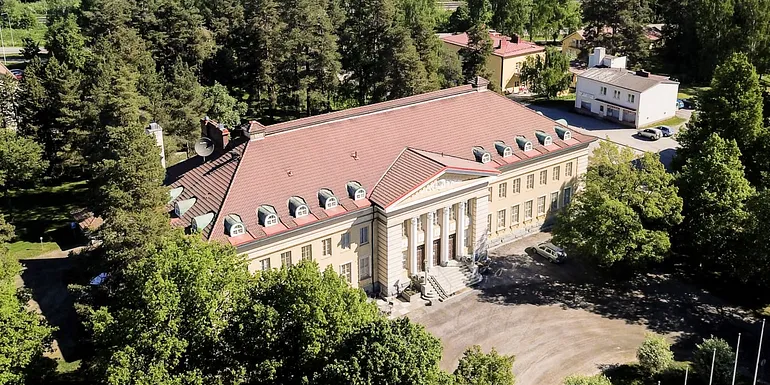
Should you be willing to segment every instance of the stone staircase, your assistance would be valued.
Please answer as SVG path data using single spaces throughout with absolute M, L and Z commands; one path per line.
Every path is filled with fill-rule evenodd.
M 461 263 L 454 263 L 450 262 L 446 267 L 438 266 L 431 267 L 428 277 L 428 285 L 425 286 L 423 298 L 427 299 L 434 299 L 437 297 L 441 302 L 462 290 L 478 283 L 482 280 L 482 276 L 478 272 L 474 265 L 473 272 L 468 265 Z M 426 294 L 431 293 L 430 298 Z

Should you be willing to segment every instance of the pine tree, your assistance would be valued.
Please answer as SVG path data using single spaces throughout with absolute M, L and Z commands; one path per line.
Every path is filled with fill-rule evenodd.
M 487 58 L 491 54 L 493 49 L 491 40 L 488 33 L 485 25 L 481 24 L 476 24 L 468 30 L 468 42 L 467 46 L 460 49 L 459 53 L 462 58 L 463 74 L 466 82 L 472 81 L 476 76 L 480 76 L 489 80 L 492 76 L 486 66 Z
M 169 115 L 167 121 L 162 123 L 165 134 L 177 137 L 190 148 L 200 134 L 199 122 L 201 118 L 207 111 L 208 102 L 205 96 L 205 88 L 201 86 L 195 73 L 185 62 L 178 60 L 169 71 L 169 79 L 165 92 L 165 108 Z
M 87 59 L 88 52 L 85 48 L 85 38 L 81 33 L 74 14 L 69 14 L 49 21 L 51 22 L 46 32 L 45 43 L 46 49 L 61 62 L 66 64 L 73 70 L 81 69 Z

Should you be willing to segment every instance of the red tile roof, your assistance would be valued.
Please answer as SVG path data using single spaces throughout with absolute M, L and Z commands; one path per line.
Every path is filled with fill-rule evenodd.
M 0 63 L 0 75 L 9 75 L 13 76 L 13 75 L 7 67 L 2 63 Z
M 239 163 L 214 160 L 198 166 L 178 177 L 171 186 L 185 186 L 185 192 L 177 199 L 186 199 L 196 194 L 199 200 L 182 219 L 182 224 L 189 224 L 189 217 L 211 211 L 218 212 L 214 221 L 203 233 L 207 238 L 226 240 L 223 218 L 232 213 L 238 214 L 245 224 L 248 238 L 259 239 L 302 226 L 308 218 L 294 219 L 289 212 L 288 201 L 291 196 L 301 196 L 309 207 L 311 223 L 374 205 L 385 206 L 422 184 L 444 169 L 461 169 L 492 173 L 508 164 L 595 140 L 573 131 L 571 143 L 562 142 L 554 131 L 555 122 L 521 105 L 491 91 L 480 92 L 467 85 L 383 103 L 267 126 L 265 138 L 235 147 L 244 153 Z M 273 205 L 280 220 L 278 225 L 266 229 L 258 223 L 257 210 L 262 205 Z M 331 190 L 339 201 L 339 209 L 323 210 L 317 195 L 322 187 Z M 349 197 L 346 185 L 352 181 L 360 182 L 369 198 L 355 201 Z M 492 161 L 486 164 L 476 163 L 472 150 L 474 146 L 481 146 L 492 154 Z M 494 140 L 502 140 L 512 147 L 514 156 L 504 159 L 496 152 Z M 556 146 L 544 149 L 535 136 L 536 129 L 550 133 Z M 516 135 L 524 135 L 535 147 L 525 155 L 516 143 Z M 239 236 L 236 244 L 248 242 Z
M 512 41 L 512 38 L 495 32 L 490 32 L 490 37 L 492 40 L 494 49 L 492 54 L 503 57 L 511 57 L 546 51 L 545 48 L 534 43 L 519 38 L 517 43 Z M 468 45 L 468 36 L 466 32 L 461 34 L 442 36 L 441 39 L 448 43 L 464 47 Z

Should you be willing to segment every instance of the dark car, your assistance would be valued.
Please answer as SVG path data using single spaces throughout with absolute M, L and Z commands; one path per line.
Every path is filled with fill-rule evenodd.
M 684 99 L 682 100 L 684 109 L 693 109 L 691 110 L 697 109 L 697 101 L 695 98 L 691 98 L 689 99 Z
M 685 106 L 684 101 L 681 99 L 677 99 L 676 106 L 677 109 L 683 109 Z
M 660 126 L 654 127 L 661 131 L 664 137 L 669 137 L 673 135 L 674 133 L 674 129 L 668 126 L 662 126 L 664 125 Z
M 21 80 L 23 76 L 24 71 L 20 69 L 11 69 L 10 71 L 14 76 L 16 79 Z

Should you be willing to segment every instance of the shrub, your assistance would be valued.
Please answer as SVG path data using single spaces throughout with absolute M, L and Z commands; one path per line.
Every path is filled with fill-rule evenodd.
M 708 381 L 710 376 L 712 359 L 715 349 L 716 355 L 714 363 L 714 378 L 713 383 L 717 384 L 722 383 L 729 383 L 731 380 L 733 367 L 734 353 L 732 349 L 726 341 L 720 338 L 713 337 L 705 340 L 700 344 L 696 345 L 696 349 L 693 355 L 693 360 L 692 364 L 694 372 L 704 381 Z
M 611 381 L 606 376 L 602 374 L 591 376 L 587 376 L 575 375 L 567 377 L 564 381 L 564 385 L 612 385 Z
M 637 351 L 637 358 L 642 369 L 650 375 L 656 375 L 666 370 L 673 363 L 673 353 L 667 340 L 662 336 L 652 333 L 648 333 L 644 341 L 639 347 Z

